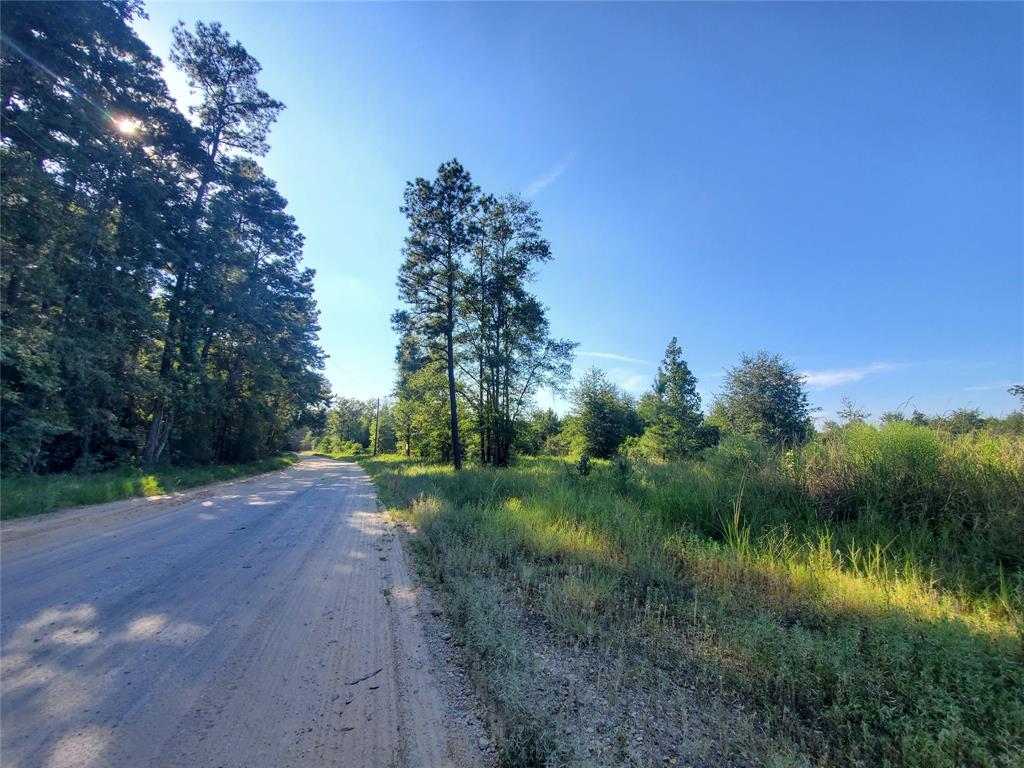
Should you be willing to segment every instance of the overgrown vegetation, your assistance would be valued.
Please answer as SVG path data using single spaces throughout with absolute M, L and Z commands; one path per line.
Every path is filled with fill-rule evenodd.
M 396 447 L 393 405 L 386 399 L 380 399 L 364 401 L 339 396 L 335 398 L 332 406 L 326 413 L 323 426 L 315 436 L 309 435 L 309 445 L 300 446 L 327 455 L 350 455 L 364 451 L 375 453 L 392 453 Z
M 90 471 L 131 464 L 245 462 L 280 452 L 290 428 L 326 399 L 311 270 L 302 267 L 303 238 L 283 198 L 256 160 L 267 153 L 269 130 L 284 106 L 259 88 L 260 64 L 217 23 L 174 28 L 171 60 L 193 88 L 196 103 L 189 120 L 176 105 L 163 78 L 161 62 L 133 31 L 132 21 L 145 11 L 138 0 L 105 0 L 101 2 L 5 2 L 0 50 L 0 158 L 3 215 L 0 317 L 2 323 L 0 463 L 6 472 Z
M 754 702 L 773 734 L 789 738 L 816 763 L 841 765 L 1011 766 L 1024 758 L 1024 438 L 977 433 L 956 436 L 904 422 L 879 428 L 856 422 L 786 452 L 735 434 L 688 460 L 665 464 L 619 458 L 593 464 L 587 477 L 559 459 L 527 459 L 505 473 L 477 467 L 456 475 L 443 467 L 393 459 L 365 462 L 387 502 L 417 524 L 430 567 L 450 599 L 486 691 L 520 704 L 500 711 L 510 722 L 509 762 L 564 762 L 551 729 L 556 713 L 521 705 L 531 697 L 529 658 L 513 658 L 498 675 L 488 660 L 501 653 L 501 634 L 490 623 L 502 599 L 520 610 L 519 630 L 535 615 L 557 630 L 566 643 L 630 649 L 626 656 L 637 671 L 656 667 L 684 677 L 698 669 Z
M 6 476 L 0 482 L 0 516 L 4 519 L 17 518 L 71 507 L 115 501 L 129 498 L 156 496 L 183 489 L 281 469 L 294 464 L 294 457 L 286 455 L 243 464 L 164 468 L 149 472 L 137 467 L 124 467 L 88 474 L 67 473 L 57 476 L 22 475 Z

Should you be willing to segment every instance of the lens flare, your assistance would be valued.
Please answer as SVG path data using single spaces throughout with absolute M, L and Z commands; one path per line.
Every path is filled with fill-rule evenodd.
M 139 122 L 130 118 L 120 118 L 115 120 L 115 124 L 119 132 L 126 135 L 130 135 L 134 134 L 139 130 L 140 126 Z

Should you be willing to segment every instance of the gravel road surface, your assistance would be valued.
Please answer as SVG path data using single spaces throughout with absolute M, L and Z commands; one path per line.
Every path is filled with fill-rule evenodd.
M 285 471 L 189 492 L 171 500 L 137 500 L 8 523 L 3 525 L 0 573 L 2 688 L 0 759 L 5 768 L 144 767 L 286 768 L 290 766 L 469 766 L 481 758 L 462 715 L 454 716 L 435 658 L 428 650 L 403 550 L 388 519 L 377 508 L 374 487 L 357 465 L 312 457 Z

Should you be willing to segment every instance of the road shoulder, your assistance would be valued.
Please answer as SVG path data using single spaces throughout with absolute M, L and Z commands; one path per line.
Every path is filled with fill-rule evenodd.
M 234 479 L 207 484 L 155 496 L 142 496 L 91 505 L 80 506 L 11 519 L 0 522 L 0 544 L 6 549 L 26 539 L 85 523 L 92 524 L 122 521 L 169 509 L 196 500 L 212 496 L 226 489 L 245 486 L 291 470 L 301 465 L 302 458 L 291 466 Z

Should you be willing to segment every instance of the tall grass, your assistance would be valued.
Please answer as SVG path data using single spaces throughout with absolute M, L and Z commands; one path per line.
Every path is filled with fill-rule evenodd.
M 244 464 L 203 466 L 178 468 L 170 467 L 148 472 L 136 467 L 125 467 L 89 474 L 29 475 L 11 475 L 0 478 L 0 517 L 7 519 L 27 516 L 71 507 L 115 501 L 129 498 L 155 496 L 183 489 L 284 468 L 295 462 L 294 456 L 281 456 Z
M 1024 440 L 978 432 L 958 436 L 904 423 L 896 423 L 881 429 L 858 423 L 809 444 L 791 466 L 792 472 L 826 516 L 841 520 L 865 518 L 871 523 L 894 528 L 944 570 L 944 577 L 979 579 L 987 588 L 997 585 L 999 564 L 1018 569 L 1024 565 Z
M 667 465 L 601 463 L 585 478 L 555 460 L 525 460 L 513 470 L 468 469 L 456 475 L 446 468 L 395 460 L 365 461 L 389 503 L 413 518 L 422 531 L 427 557 L 439 581 L 478 593 L 499 585 L 528 612 L 540 614 L 570 642 L 598 642 L 633 648 L 642 664 L 681 670 L 697 665 L 752 700 L 777 732 L 791 739 L 816 761 L 827 764 L 941 766 L 1010 766 L 1024 762 L 1024 581 L 1021 528 L 1024 466 L 1020 442 L 983 436 L 947 438 L 898 425 L 880 430 L 861 426 L 825 437 L 792 454 L 733 439 L 696 461 Z M 468 632 L 492 637 L 467 614 L 459 617 Z M 542 744 L 556 743 L 544 722 L 534 723 Z M 485 684 L 501 691 L 504 681 L 485 676 Z

